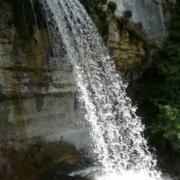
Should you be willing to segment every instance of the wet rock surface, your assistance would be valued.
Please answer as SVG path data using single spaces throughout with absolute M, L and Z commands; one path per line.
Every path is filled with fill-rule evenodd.
M 141 1 L 137 0 L 132 1 L 126 0 L 114 0 L 110 1 L 102 0 L 98 1 L 94 0 L 90 1 L 88 0 L 80 1 L 85 7 L 91 17 L 96 25 L 108 48 L 111 55 L 114 59 L 118 70 L 125 73 L 129 78 L 135 79 L 147 68 L 151 59 L 151 55 L 154 51 L 154 49 L 161 47 L 167 35 L 170 19 L 170 14 L 169 7 L 172 6 L 172 2 L 163 1 L 145 0 Z M 110 2 L 114 2 L 116 7 L 113 11 L 109 5 Z
M 2 161 L 0 169 L 0 179 L 5 180 L 47 180 L 77 180 L 75 179 L 82 180 L 86 179 L 79 176 L 70 176 L 70 172 L 71 173 L 80 169 L 87 167 L 90 163 L 85 156 L 83 152 L 77 151 L 75 147 L 62 142 L 60 143 L 47 144 L 39 141 L 29 147 L 25 147 L 21 149 L 16 150 L 13 148 L 6 149 L 5 147 L 1 149 L 1 158 L 5 161 Z
M 107 47 L 111 55 L 115 62 L 116 66 L 119 71 L 124 72 L 128 74 L 133 72 L 142 71 L 146 65 L 147 61 L 146 56 L 148 52 L 147 34 L 144 29 L 143 24 L 138 22 L 133 22 L 132 17 L 134 12 L 132 12 L 128 9 L 124 9 L 122 16 L 116 15 L 117 9 L 113 12 L 110 8 L 107 1 L 90 1 L 86 0 L 81 2 L 85 7 L 91 17 L 96 25 L 99 31 L 102 36 Z M 118 8 L 118 2 L 117 5 Z
M 88 130 L 86 129 L 78 112 L 78 107 L 76 97 L 76 89 L 72 65 L 68 60 L 62 44 L 59 52 L 57 45 L 61 41 L 54 35 L 50 36 L 43 18 L 44 13 L 37 1 L 33 1 L 34 5 L 32 7 L 29 0 L 8 0 L 0 2 L 0 100 L 0 179 L 5 180 L 55 180 L 59 179 L 66 180 L 76 180 L 86 179 L 78 176 L 67 176 L 72 172 L 88 166 L 89 162 L 80 150 L 88 145 L 89 141 L 88 136 Z M 90 7 L 92 18 L 99 29 L 109 49 L 111 54 L 114 58 L 118 69 L 124 72 L 129 72 L 140 71 L 144 69 L 146 62 L 147 49 L 146 35 L 144 35 L 144 24 L 138 22 L 131 22 L 123 28 L 121 23 L 114 14 L 109 12 L 104 1 L 94 0 L 87 3 L 94 3 L 96 7 Z M 37 23 L 34 19 L 32 11 L 41 13 L 37 15 Z M 137 14 L 137 9 L 131 11 L 133 16 Z M 123 11 L 129 10 L 127 3 L 123 3 L 127 6 Z M 42 139 L 43 144 L 35 143 Z M 73 143 L 76 147 L 69 145 Z
M 0 91 L 0 179 L 5 180 L 32 180 L 79 179 L 82 177 L 69 177 L 68 173 L 81 167 L 85 163 L 86 159 L 80 149 L 86 148 L 89 142 L 87 130 L 81 121 L 83 121 L 79 114 L 76 96 L 76 88 L 72 64 L 67 59 L 66 54 L 60 41 L 53 32 L 48 31 L 46 23 L 43 18 L 43 11 L 38 1 L 34 1 L 33 7 L 29 0 L 16 1 L 9 0 L 5 1 L 0 1 Z M 60 45 L 62 48 L 58 51 Z
M 157 1 L 151 0 L 145 0 L 141 1 L 137 0 L 132 1 L 126 0 L 118 1 L 120 0 L 115 0 L 113 1 L 117 3 L 117 7 L 118 7 L 116 12 L 117 16 L 123 16 L 123 13 L 128 10 L 132 12 L 132 21 L 137 23 L 141 23 L 143 26 L 147 35 L 147 39 L 148 39 L 155 42 L 155 44 L 158 39 L 164 38 L 166 32 L 165 21 L 165 15 L 163 11 L 163 3 L 161 0 Z
M 0 122 L 0 143 L 6 146 L 22 146 L 27 143 L 31 143 L 35 137 L 42 137 L 49 142 L 55 142 L 62 139 L 79 147 L 76 148 L 81 148 L 87 145 L 87 139 L 83 141 L 79 139 L 83 133 L 86 138 L 87 131 L 82 124 L 78 112 L 76 97 L 76 88 L 72 64 L 67 58 L 62 44 L 55 34 L 47 29 L 47 25 L 44 19 L 43 10 L 37 0 L 33 4 L 28 0 L 22 0 L 22 2 L 9 0 L 0 2 L 1 7 L 0 16 L 0 20 L 1 24 L 0 29 Z
M 115 61 L 118 70 L 122 72 L 138 71 L 138 70 L 142 69 L 145 63 L 145 58 L 147 51 L 145 42 L 137 36 L 137 34 L 133 31 L 128 31 L 125 27 L 121 27 L 121 30 L 120 28 L 121 24 L 123 26 L 122 22 L 113 17 L 109 24 L 109 29 L 107 43 L 108 48 L 111 54 Z

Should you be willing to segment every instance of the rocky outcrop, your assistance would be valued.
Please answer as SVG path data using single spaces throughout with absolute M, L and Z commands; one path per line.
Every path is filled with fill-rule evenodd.
M 112 18 L 112 19 L 109 24 L 108 36 L 107 41 L 107 45 L 110 52 L 115 61 L 118 70 L 122 72 L 136 71 L 142 68 L 143 64 L 145 64 L 144 62 L 146 50 L 146 47 L 144 42 L 134 34 L 130 34 L 126 29 L 119 29 L 119 23 L 120 23 L 116 18 Z
M 137 0 L 131 1 L 127 0 L 123 0 L 119 1 L 120 0 L 115 0 L 113 1 L 117 3 L 117 9 L 115 13 L 118 16 L 123 16 L 124 12 L 127 11 L 131 11 L 132 13 L 132 21 L 136 23 L 141 23 L 147 35 L 147 40 L 148 40 L 154 43 L 160 44 L 162 39 L 163 39 L 166 34 L 167 28 L 166 30 L 165 21 L 165 15 L 163 11 L 163 5 L 161 0 L 145 0 L 141 1 Z
M 107 1 L 90 1 L 86 0 L 81 2 L 83 3 L 87 10 L 97 27 L 104 40 L 105 43 L 108 48 L 109 52 L 114 59 L 118 70 L 128 73 L 131 72 L 139 71 L 143 69 L 146 63 L 146 57 L 148 46 L 146 42 L 147 36 L 141 23 L 136 23 L 132 21 L 132 12 L 125 10 L 122 16 L 115 14 L 119 10 L 115 8 L 113 11 L 113 6 L 111 10 L 111 8 Z M 115 7 L 115 3 L 114 6 Z
M 113 0 L 103 1 L 105 0 L 98 1 L 94 0 L 90 1 L 86 0 L 81 2 L 86 8 L 90 16 L 91 16 L 103 38 L 108 48 L 111 55 L 114 59 L 118 70 L 124 72 L 128 75 L 133 73 L 134 78 L 138 77 L 138 73 L 142 72 L 148 66 L 151 59 L 151 55 L 155 48 L 162 46 L 163 42 L 166 37 L 170 18 L 169 7 L 173 5 L 176 2 L 169 2 L 161 0 L 141 0 L 143 1 L 135 0 L 131 1 L 127 0 Z M 116 3 L 113 6 L 112 2 Z
M 1 148 L 1 152 L 3 156 L 3 160 L 1 157 L 0 175 L 0 179 L 5 180 L 44 180 L 57 179 L 80 180 L 86 180 L 86 178 L 81 177 L 77 175 L 71 176 L 70 174 L 78 170 L 83 167 L 85 167 L 90 163 L 84 157 L 82 152 L 78 152 L 73 146 L 63 143 L 58 143 L 46 144 L 42 141 L 38 141 L 34 144 L 33 144 L 28 148 L 24 148 L 20 150 L 17 150 L 13 148 Z
M 54 176 L 54 172 L 58 178 L 66 178 L 62 172 L 57 173 L 65 168 L 74 170 L 74 167 L 84 162 L 84 157 L 79 150 L 86 147 L 89 141 L 87 129 L 85 128 L 78 111 L 78 107 L 76 99 L 76 89 L 72 65 L 68 60 L 60 38 L 48 31 L 45 19 L 43 19 L 44 13 L 37 0 L 5 0 L 0 2 L 1 11 L 0 12 L 0 150 L 0 179 L 23 179 L 28 176 L 31 179 L 49 179 Z M 109 10 L 105 0 L 85 0 L 81 2 L 84 3 L 89 13 L 96 24 L 106 43 L 112 56 L 115 60 L 118 70 L 126 72 L 140 71 L 147 65 L 145 56 L 148 52 L 148 44 L 146 40 L 156 40 L 156 36 L 152 38 L 152 35 L 164 34 L 164 30 L 162 16 L 162 10 L 155 12 L 160 6 L 157 3 L 152 5 L 152 11 L 148 12 L 150 14 L 156 12 L 160 14 L 153 14 L 154 18 L 161 18 L 159 30 L 153 28 L 159 23 L 152 20 L 146 21 L 149 18 L 141 19 L 137 19 L 143 16 L 148 8 L 141 3 L 141 12 L 136 8 L 138 1 L 133 1 L 131 5 L 126 1 L 118 5 L 118 10 L 114 13 Z M 127 19 L 126 14 L 127 10 L 131 12 L 132 16 Z M 147 26 L 152 24 L 152 29 Z
M 41 164 L 49 153 L 49 151 L 58 151 L 63 153 L 59 156 L 66 159 L 66 164 L 71 164 L 70 161 L 78 156 L 75 149 L 81 149 L 86 147 L 88 143 L 87 136 L 87 131 L 83 126 L 77 110 L 76 93 L 76 89 L 72 65 L 67 59 L 64 51 L 62 47 L 58 53 L 53 53 L 57 49 L 55 41 L 58 39 L 53 35 L 51 36 L 43 19 L 43 11 L 36 0 L 32 5 L 29 0 L 14 1 L 9 0 L 5 1 L 0 1 L 0 5 L 1 9 L 0 14 L 0 150 L 0 160 L 0 179 L 24 179 L 21 171 L 27 168 L 28 173 L 34 171 L 32 165 L 33 157 L 27 157 L 31 149 L 32 145 L 39 141 L 43 141 L 45 145 L 41 149 L 33 153 L 36 161 Z M 42 155 L 42 150 L 48 146 L 49 150 Z M 56 155 L 51 154 L 53 161 L 57 160 Z M 59 143 L 59 145 L 50 145 L 53 143 Z M 68 155 L 69 150 L 73 153 Z M 68 150 L 62 150 L 67 147 Z M 46 168 L 52 165 L 48 164 Z M 40 169 L 44 168 L 43 164 Z M 83 141 L 81 138 L 83 134 Z
M 80 163 L 84 162 L 84 157 L 79 150 L 87 147 L 89 141 L 87 131 L 84 127 L 78 109 L 76 94 L 76 88 L 72 65 L 68 60 L 62 45 L 57 37 L 48 30 L 43 11 L 38 1 L 33 4 L 28 0 L 8 0 L 0 1 L 1 12 L 0 10 L 0 160 L 0 179 L 20 179 L 48 179 L 57 177 L 59 178 L 76 179 L 76 177 L 66 177 L 68 173 L 76 169 Z M 64 168 L 69 171 L 64 173 Z M 57 174 L 61 168 L 61 174 Z

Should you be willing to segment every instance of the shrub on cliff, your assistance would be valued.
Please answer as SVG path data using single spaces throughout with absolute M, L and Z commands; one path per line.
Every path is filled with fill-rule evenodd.
M 169 35 L 163 47 L 156 52 L 154 56 L 150 66 L 143 74 L 142 78 L 137 81 L 135 87 L 136 94 L 139 94 L 139 99 L 140 105 L 144 114 L 143 115 L 145 118 L 148 129 L 148 133 L 151 138 L 153 143 L 157 144 L 158 147 L 163 150 L 167 149 L 171 146 L 175 152 L 180 152 L 180 3 L 177 2 L 176 8 L 173 9 L 170 29 L 169 30 Z
M 108 8 L 113 14 L 117 8 L 117 4 L 115 2 L 111 1 L 108 3 Z

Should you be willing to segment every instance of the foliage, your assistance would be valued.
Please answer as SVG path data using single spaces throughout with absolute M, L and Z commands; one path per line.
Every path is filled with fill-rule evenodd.
M 117 8 L 117 4 L 115 2 L 111 1 L 108 3 L 108 9 L 110 9 L 113 14 Z
M 99 31 L 99 32 L 103 37 L 105 39 L 108 31 L 108 27 L 107 16 L 106 12 L 102 11 L 102 9 L 97 6 L 97 3 L 104 4 L 108 3 L 107 2 L 107 0 L 80 0 L 80 1 L 84 6 L 86 9 L 88 13 L 89 14 L 96 25 Z
M 136 98 L 138 93 L 139 97 L 138 99 L 144 117 L 145 117 L 148 128 L 148 134 L 150 135 L 152 142 L 157 144 L 161 148 L 167 148 L 167 146 L 171 146 L 178 153 L 180 149 L 180 4 L 177 4 L 175 8 L 172 13 L 171 26 L 169 31 L 169 35 L 163 47 L 157 50 L 154 56 L 150 66 L 143 74 L 141 78 L 134 84 Z
M 180 122 L 179 124 L 180 117 L 180 113 L 179 109 L 173 107 L 169 105 L 159 105 L 159 121 L 154 124 L 154 129 L 153 127 L 152 132 L 156 134 L 157 133 L 160 131 L 163 131 L 163 137 L 171 142 L 175 150 L 179 150 L 180 148 L 180 142 L 179 144 L 180 138 Z
M 158 53 L 155 59 L 154 64 L 155 68 L 159 71 L 160 75 L 164 80 L 159 85 L 158 89 L 160 96 L 154 98 L 154 102 L 158 107 L 159 112 L 158 117 L 159 122 L 154 123 L 157 125 L 157 129 L 161 130 L 164 138 L 171 142 L 175 150 L 180 150 L 180 8 L 179 4 L 178 4 L 173 14 L 171 27 L 170 29 L 169 36 L 164 46 Z

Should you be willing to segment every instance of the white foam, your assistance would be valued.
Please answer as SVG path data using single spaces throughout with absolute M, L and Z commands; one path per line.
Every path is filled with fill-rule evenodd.
M 98 180 L 155 180 L 157 179 L 149 176 L 148 173 L 142 172 L 141 172 L 125 171 L 124 172 L 120 174 L 116 173 L 109 173 L 108 175 L 108 173 L 102 176 L 96 176 L 95 179 Z
M 73 65 L 76 79 L 77 87 L 79 94 L 79 101 L 81 104 L 85 121 L 89 124 L 90 134 L 93 144 L 92 143 L 91 155 L 95 160 L 97 165 L 101 167 L 102 172 L 105 176 L 98 176 L 99 180 L 114 180 L 122 178 L 131 179 L 135 177 L 141 179 L 148 178 L 150 179 L 150 175 L 155 179 L 161 179 L 161 173 L 156 170 L 156 161 L 148 150 L 147 142 L 142 134 L 144 127 L 140 119 L 136 114 L 136 107 L 132 106 L 131 100 L 127 97 L 126 90 L 126 85 L 122 80 L 121 76 L 117 73 L 114 62 L 110 57 L 106 48 L 105 47 L 101 38 L 97 32 L 96 28 L 92 21 L 78 0 L 44 0 L 44 2 L 49 8 L 53 16 L 50 13 L 50 16 L 53 20 L 56 27 L 65 47 L 68 56 Z M 137 174 L 131 172 L 142 172 Z M 108 172 L 117 172 L 115 173 L 106 173 Z M 116 173 L 121 171 L 121 174 Z M 52 21 L 52 19 L 47 20 Z

